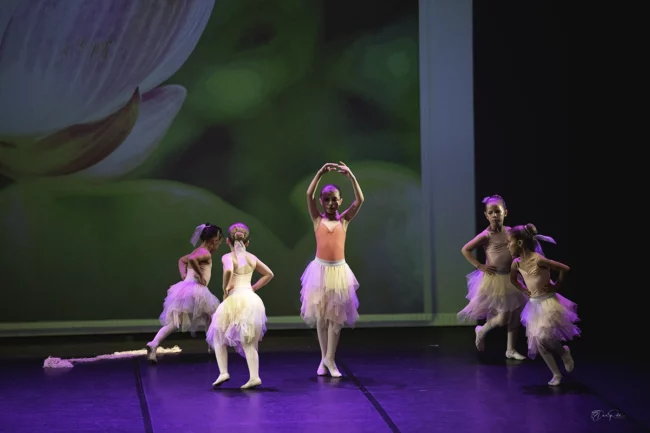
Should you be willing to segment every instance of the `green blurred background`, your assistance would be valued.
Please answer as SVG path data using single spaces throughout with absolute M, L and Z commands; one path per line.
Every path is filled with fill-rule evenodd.
M 420 143 L 418 61 L 418 3 L 414 0 L 357 1 L 321 0 L 284 0 L 280 2 L 245 0 L 216 3 L 204 34 L 187 62 L 167 82 L 184 86 L 188 92 L 186 101 L 159 147 L 144 164 L 119 181 L 104 183 L 1 180 L 0 268 L 4 297 L 0 307 L 0 322 L 157 319 L 168 287 L 178 281 L 177 258 L 191 251 L 189 239 L 196 225 L 207 222 L 226 227 L 243 220 L 252 230 L 250 249 L 272 268 L 277 278 L 260 292 L 270 316 L 298 316 L 299 310 L 300 275 L 315 253 L 315 242 L 303 195 L 310 180 L 323 163 L 345 161 L 357 177 L 367 200 L 348 232 L 347 260 L 359 280 L 360 314 L 394 315 L 425 312 L 421 234 Z M 320 184 L 334 182 L 341 186 L 345 206 L 354 199 L 348 179 L 329 173 Z M 216 260 L 210 289 L 220 297 L 221 271 Z M 214 257 L 228 252 L 224 244 Z

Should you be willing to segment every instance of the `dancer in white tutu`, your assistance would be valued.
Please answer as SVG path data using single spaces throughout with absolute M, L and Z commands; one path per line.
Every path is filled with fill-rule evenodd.
M 504 225 L 504 220 L 507 215 L 507 209 L 504 199 L 497 194 L 484 198 L 485 209 L 484 214 L 490 223 L 489 227 L 480 233 L 463 247 L 461 251 L 470 264 L 474 266 L 476 270 L 467 275 L 468 287 L 468 305 L 458 313 L 458 320 L 479 320 L 486 319 L 486 324 L 475 328 L 475 343 L 478 350 L 484 350 L 484 339 L 486 334 L 494 328 L 507 325 L 507 348 L 505 356 L 511 359 L 522 360 L 526 358 L 515 350 L 517 335 L 520 325 L 520 314 L 527 300 L 526 296 L 510 282 L 510 268 L 512 261 L 512 257 L 507 247 L 507 229 Z M 486 255 L 486 263 L 482 264 L 474 257 L 472 252 L 479 247 L 483 247 Z
M 250 231 L 244 223 L 236 223 L 229 228 L 227 242 L 232 252 L 222 257 L 223 269 L 223 286 L 224 294 L 223 301 L 214 314 L 207 335 L 207 341 L 214 350 L 220 374 L 212 386 L 218 386 L 229 380 L 227 346 L 234 347 L 238 353 L 246 358 L 249 370 L 249 381 L 240 388 L 248 389 L 260 386 L 258 345 L 266 330 L 266 320 L 265 307 L 261 299 L 255 292 L 269 283 L 274 276 L 270 268 L 254 255 L 246 251 L 249 244 Z M 251 285 L 252 277 L 255 270 L 262 276 L 255 284 Z
M 529 358 L 535 358 L 538 351 L 554 375 L 548 385 L 555 386 L 560 384 L 562 377 L 553 353 L 560 355 L 567 373 L 574 369 L 574 362 L 569 348 L 562 345 L 562 341 L 569 341 L 580 334 L 580 330 L 574 323 L 579 321 L 576 304 L 555 292 L 561 287 L 565 274 L 569 271 L 569 267 L 562 263 L 548 259 L 539 253 L 539 240 L 555 243 L 552 238 L 540 235 L 532 223 L 524 226 L 517 226 L 509 230 L 508 248 L 512 256 L 517 258 L 511 264 L 511 282 L 521 290 L 527 291 L 530 297 L 521 315 L 521 320 L 526 328 Z M 551 281 L 551 270 L 558 271 L 559 275 L 555 283 Z M 518 280 L 519 273 L 523 278 L 527 288 L 521 285 Z
M 195 247 L 200 242 L 202 243 L 191 253 L 180 258 L 178 264 L 182 280 L 168 289 L 167 296 L 164 301 L 163 311 L 160 317 L 161 328 L 153 340 L 146 345 L 148 358 L 151 363 L 157 363 L 156 351 L 161 342 L 179 328 L 183 332 L 189 331 L 193 336 L 198 328 L 207 328 L 211 317 L 219 305 L 219 300 L 211 293 L 207 287 L 211 277 L 212 261 L 212 254 L 223 241 L 223 233 L 220 227 L 206 223 L 197 227 L 190 241 Z
M 317 371 L 317 375 L 326 375 L 328 371 L 332 377 L 342 377 L 335 363 L 335 355 L 342 326 L 346 323 L 352 327 L 358 318 L 358 309 L 359 303 L 356 293 L 359 283 L 345 260 L 345 243 L 348 224 L 357 214 L 364 200 L 363 194 L 355 177 L 344 162 L 338 164 L 328 163 L 319 170 L 309 186 L 307 192 L 308 209 L 312 220 L 316 239 L 316 255 L 314 260 L 308 265 L 301 278 L 302 287 L 301 294 L 301 316 L 310 327 L 316 325 L 321 352 L 321 360 Z M 338 210 L 342 203 L 340 189 L 334 185 L 326 185 L 320 192 L 320 202 L 324 210 L 322 215 L 318 209 L 315 199 L 317 186 L 323 174 L 335 170 L 347 176 L 352 181 L 355 199 L 349 208 L 339 215 Z

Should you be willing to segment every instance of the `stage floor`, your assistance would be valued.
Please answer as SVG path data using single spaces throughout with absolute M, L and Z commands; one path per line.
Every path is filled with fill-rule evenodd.
M 476 353 L 472 327 L 446 328 L 404 328 L 343 330 L 337 361 L 344 378 L 338 379 L 315 376 L 320 357 L 315 331 L 271 331 L 260 345 L 260 371 L 263 387 L 245 392 L 238 388 L 249 379 L 245 359 L 231 352 L 229 359 L 230 381 L 216 391 L 210 386 L 219 374 L 214 356 L 209 354 L 201 333 L 195 340 L 179 333 L 164 343 L 163 348 L 179 344 L 183 353 L 160 356 L 158 365 L 150 366 L 143 357 L 78 364 L 72 369 L 42 369 L 44 357 L 92 356 L 115 351 L 141 349 L 149 336 L 103 336 L 94 338 L 5 339 L 0 342 L 0 432 L 53 433 L 193 433 L 228 432 L 354 433 L 411 432 L 415 433 L 578 432 L 650 432 L 650 373 L 645 363 L 631 359 L 609 358 L 595 353 L 584 339 L 571 344 L 576 367 L 556 389 L 545 384 L 552 377 L 542 360 L 512 361 L 504 359 L 505 331 L 495 330 L 487 337 L 485 353 Z M 523 334 L 519 342 L 520 352 L 526 353 Z

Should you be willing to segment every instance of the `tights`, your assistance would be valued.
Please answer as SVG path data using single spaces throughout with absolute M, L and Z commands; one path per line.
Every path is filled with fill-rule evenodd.
M 557 364 L 553 355 L 556 354 L 564 357 L 566 351 L 559 341 L 555 340 L 546 340 L 537 344 L 538 351 L 545 362 L 555 377 L 556 376 L 560 376 L 561 374 Z
M 320 347 L 321 349 L 322 359 L 334 365 L 336 351 L 339 340 L 342 325 L 323 319 L 319 319 L 317 322 L 317 330 Z
M 509 313 L 501 313 L 489 319 L 481 328 L 481 332 L 482 336 L 492 329 L 507 325 L 508 329 L 507 334 L 507 351 L 510 352 L 515 351 L 515 346 L 520 323 L 519 317 L 520 317 L 521 310 L 517 310 Z
M 159 346 L 161 342 L 174 332 L 180 328 L 171 322 L 170 324 L 163 326 L 158 332 L 155 337 L 151 342 L 150 345 L 155 347 Z
M 249 370 L 250 381 L 259 379 L 259 357 L 256 345 L 252 344 L 244 344 L 243 349 Z M 227 347 L 224 345 L 215 345 L 215 353 L 220 374 L 224 375 L 228 374 L 228 356 Z

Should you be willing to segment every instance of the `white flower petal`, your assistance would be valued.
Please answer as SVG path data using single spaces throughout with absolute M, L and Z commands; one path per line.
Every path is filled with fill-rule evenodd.
M 103 179 L 119 177 L 131 171 L 144 162 L 153 151 L 166 132 L 179 111 L 186 96 L 186 90 L 182 86 L 171 85 L 157 88 L 143 95 L 140 105 L 140 113 L 136 123 L 130 134 L 116 150 L 103 160 L 97 164 L 72 175 L 76 177 Z
M 180 24 L 192 22 L 188 19 L 195 12 L 194 2 L 147 0 L 23 0 L 15 9 L 0 44 L 0 135 L 9 136 L 45 134 L 72 125 L 100 120 L 116 111 L 128 101 L 135 89 L 167 60 L 167 52 L 173 48 L 177 56 L 176 38 L 184 33 Z
M 174 42 L 167 51 L 164 61 L 158 66 L 140 86 L 141 91 L 144 93 L 161 84 L 175 73 L 186 61 L 194 49 L 206 26 L 215 3 L 214 0 L 186 0 L 187 6 L 185 13 L 185 19 L 181 22 L 177 23 L 177 28 L 169 30 L 176 33 Z
M 15 179 L 27 177 L 58 176 L 72 174 L 91 166 L 106 158 L 120 146 L 131 132 L 138 118 L 141 97 L 137 90 L 128 103 L 112 114 L 97 122 L 74 125 L 57 131 L 50 135 L 39 137 L 5 137 L 0 148 L 0 172 Z

